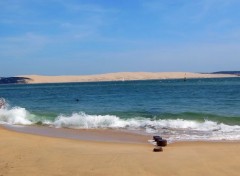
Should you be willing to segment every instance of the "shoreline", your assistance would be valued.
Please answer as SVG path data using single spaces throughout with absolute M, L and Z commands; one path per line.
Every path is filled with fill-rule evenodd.
M 151 134 L 147 135 L 140 134 L 140 133 L 124 130 L 118 129 L 120 130 L 112 129 L 82 129 L 60 128 L 54 128 L 46 126 L 36 126 L 34 125 L 32 126 L 10 125 L 4 124 L 6 125 L 0 125 L 0 128 L 11 131 L 24 134 L 28 134 L 33 135 L 46 137 L 59 138 L 73 140 L 87 141 L 102 142 L 124 143 L 141 144 L 148 144 L 148 140 L 152 139 L 152 135 Z
M 240 152 L 240 142 L 235 143 L 223 142 L 225 143 L 194 142 L 183 142 L 171 144 L 164 148 L 162 152 L 152 152 L 153 146 L 149 144 L 137 144 L 125 143 L 103 142 L 87 141 L 49 137 L 20 133 L 8 130 L 0 127 L 0 137 L 1 141 L 0 146 L 0 175 L 8 176 L 23 175 L 83 175 L 122 175 L 130 176 L 135 175 L 153 175 L 167 175 L 192 176 L 203 175 L 223 176 L 228 175 L 237 176 L 240 171 L 239 165 L 240 159 L 237 154 Z
M 182 79 L 213 78 L 228 78 L 237 77 L 239 76 L 228 74 L 213 74 L 201 73 L 181 72 L 121 72 L 117 73 L 111 73 L 92 75 L 81 75 L 55 76 L 32 75 L 21 75 L 17 77 L 22 77 L 27 79 L 26 82 L 28 84 L 50 83 L 69 83 L 88 82 L 99 82 L 120 81 L 126 81 L 155 80 L 176 79 Z
M 80 129 L 62 128 L 58 128 L 46 126 L 29 125 L 31 126 L 16 125 L 0 124 L 0 128 L 18 133 L 27 134 L 46 137 L 55 138 L 74 140 L 86 141 L 101 142 L 124 143 L 135 144 L 152 144 L 148 141 L 151 140 L 154 135 L 160 135 L 158 134 L 154 134 L 148 133 L 148 134 L 137 131 L 131 131 L 123 129 Z M 166 137 L 162 137 L 168 140 L 168 144 L 183 143 L 193 143 L 197 142 L 204 143 L 240 143 L 240 140 L 183 140 L 171 141 Z
M 160 134 L 143 133 L 139 131 L 134 130 L 130 131 L 125 129 L 84 129 L 62 128 L 58 128 L 46 126 L 31 125 L 27 126 L 22 125 L 18 125 L 0 124 L 0 128 L 18 133 L 33 135 L 46 137 L 55 138 L 74 140 L 86 141 L 101 142 L 122 143 L 137 144 L 149 144 L 153 145 L 149 142 L 154 135 L 158 135 Z M 210 143 L 240 143 L 240 140 L 205 140 L 201 139 L 191 140 L 181 140 L 171 141 L 166 137 L 159 135 L 168 141 L 168 144 L 183 143 L 193 143 L 197 142 Z

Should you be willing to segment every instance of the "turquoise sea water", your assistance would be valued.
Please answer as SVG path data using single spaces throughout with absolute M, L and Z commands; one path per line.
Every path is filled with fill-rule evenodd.
M 4 109 L 0 109 L 0 123 L 4 124 L 19 125 L 45 125 L 56 128 L 71 128 L 78 129 L 99 128 L 122 129 L 144 133 L 160 134 L 174 140 L 240 140 L 240 78 L 223 78 L 219 79 L 190 79 L 186 81 L 181 79 L 177 80 L 132 81 L 83 83 L 45 84 L 0 85 L 0 97 L 4 97 L 8 101 L 8 106 Z

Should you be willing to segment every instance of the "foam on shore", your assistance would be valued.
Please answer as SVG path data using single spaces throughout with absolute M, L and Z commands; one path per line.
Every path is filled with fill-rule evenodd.
M 138 117 L 125 119 L 112 115 L 90 115 L 83 112 L 78 113 L 74 113 L 71 115 L 60 115 L 56 117 L 53 121 L 45 118 L 39 117 L 29 112 L 24 108 L 18 107 L 14 107 L 12 108 L 0 109 L 0 124 L 21 125 L 27 125 L 40 124 L 45 125 L 56 128 L 86 129 L 122 129 L 132 131 L 139 131 L 140 133 L 151 134 L 159 134 L 166 137 L 172 141 L 200 140 L 240 140 L 240 125 L 229 125 L 208 120 L 201 122 L 193 120 L 177 119 L 158 119 L 154 120 L 146 118 Z

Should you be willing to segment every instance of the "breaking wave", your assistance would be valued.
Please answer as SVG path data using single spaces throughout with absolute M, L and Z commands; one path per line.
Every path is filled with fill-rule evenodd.
M 0 124 L 21 125 L 27 125 L 40 124 L 47 125 L 51 127 L 60 128 L 87 129 L 110 128 L 115 129 L 137 130 L 146 133 L 159 134 L 166 137 L 171 140 L 175 141 L 194 140 L 240 140 L 240 125 L 228 125 L 223 123 L 219 123 L 214 121 L 206 120 L 202 122 L 192 120 L 176 119 L 160 119 L 156 120 L 147 118 L 135 117 L 136 118 L 123 119 L 117 116 L 111 115 L 90 115 L 83 112 L 78 113 L 74 113 L 68 116 L 66 115 L 61 115 L 57 116 L 54 120 L 50 120 L 46 118 L 39 118 L 38 116 L 31 113 L 24 108 L 18 107 L 0 109 Z
M 32 115 L 24 108 L 19 107 L 15 107 L 11 109 L 3 108 L 5 109 L 0 109 L 0 124 L 5 124 L 22 125 L 29 125 L 34 124 L 30 121 L 29 117 Z

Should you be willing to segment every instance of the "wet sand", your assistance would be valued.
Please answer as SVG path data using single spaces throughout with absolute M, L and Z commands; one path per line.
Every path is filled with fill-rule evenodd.
M 28 83 L 58 83 L 77 82 L 87 82 L 108 81 L 117 81 L 138 80 L 148 80 L 169 79 L 176 79 L 203 78 L 219 78 L 232 77 L 236 77 L 236 75 L 224 74 L 203 74 L 199 73 L 183 72 L 121 72 L 117 73 L 112 73 L 93 75 L 89 75 L 69 76 L 53 76 L 33 75 L 20 75 L 20 77 L 23 77 L 30 78 L 30 82 L 29 80 Z
M 141 143 L 137 144 L 120 142 L 101 142 L 81 140 L 77 140 L 60 138 L 41 136 L 10 131 L 0 127 L 0 175 L 6 176 L 25 175 L 23 176 L 33 175 L 37 176 L 48 175 L 101 175 L 105 176 L 120 175 L 136 175 L 140 176 L 163 175 L 179 175 L 190 176 L 201 175 L 222 176 L 228 175 L 235 176 L 239 175 L 240 169 L 239 165 L 240 159 L 238 155 L 240 151 L 240 142 L 193 142 L 177 143 L 171 144 L 165 148 L 163 152 L 156 153 L 152 152 L 153 145 Z M 118 139 L 118 132 L 114 136 Z
M 37 135 L 50 137 L 59 138 L 71 139 L 89 141 L 96 141 L 103 142 L 101 141 L 109 142 L 128 143 L 145 144 L 149 142 L 147 141 L 153 137 L 149 134 L 143 134 L 143 132 L 137 131 L 132 130 L 132 131 L 120 129 L 81 129 L 59 128 L 54 128 L 46 126 L 30 126 L 6 125 L 2 125 L 4 128 L 12 131 L 24 133 Z

